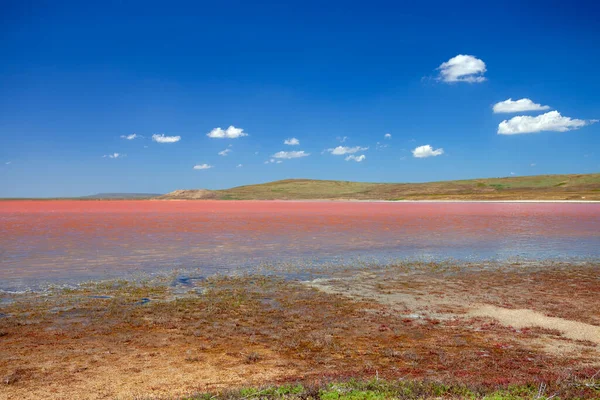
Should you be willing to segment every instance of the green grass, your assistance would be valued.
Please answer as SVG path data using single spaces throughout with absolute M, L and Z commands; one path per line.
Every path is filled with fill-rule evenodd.
M 598 192 L 600 188 L 600 174 L 548 175 L 464 180 L 421 183 L 380 183 L 301 179 L 291 179 L 206 192 L 206 198 L 226 200 L 272 200 L 276 199 L 291 200 L 326 199 L 388 200 L 435 199 L 579 199 L 584 196 L 587 200 L 600 199 Z M 188 193 L 168 194 L 160 198 L 192 198 Z
M 493 189 L 500 190 L 505 189 L 511 187 L 503 184 L 489 184 L 489 186 L 495 188 Z
M 557 399 L 600 398 L 600 383 L 583 385 L 574 383 L 556 387 L 549 387 L 542 383 L 517 385 L 510 385 L 502 388 L 484 387 L 470 387 L 458 384 L 450 385 L 437 382 L 401 380 L 397 381 L 389 381 L 377 379 L 367 381 L 351 380 L 346 382 L 321 384 L 316 383 L 246 388 L 235 390 L 228 390 L 216 393 L 202 393 L 184 399 L 189 400 L 205 400 L 280 399 L 351 400 L 418 399 L 465 399 L 498 400 L 535 399 L 541 400 Z M 585 388 L 578 391 L 578 387 Z

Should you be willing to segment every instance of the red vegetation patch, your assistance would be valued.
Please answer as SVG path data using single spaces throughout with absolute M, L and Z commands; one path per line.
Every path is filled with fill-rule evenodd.
M 6 333 L 0 340 L 0 376 L 17 377 L 3 388 L 10 398 L 61 398 L 68 394 L 83 398 L 168 394 L 172 396 L 219 387 L 329 378 L 366 377 L 432 379 L 443 381 L 492 386 L 544 381 L 550 382 L 584 374 L 580 359 L 554 357 L 522 346 L 508 329 L 473 331 L 470 322 L 427 320 L 408 324 L 385 306 L 371 301 L 354 301 L 341 296 L 323 293 L 304 286 L 263 277 L 210 279 L 196 287 L 202 294 L 192 292 L 183 298 L 173 299 L 167 287 L 106 286 L 50 296 L 23 295 L 3 309 L 10 317 L 0 319 L 0 330 Z M 89 298 L 97 295 L 110 295 L 108 299 Z M 141 304 L 139 298 L 151 298 L 149 303 Z

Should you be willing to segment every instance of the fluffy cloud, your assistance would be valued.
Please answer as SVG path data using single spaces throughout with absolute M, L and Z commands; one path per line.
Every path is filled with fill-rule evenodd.
M 429 157 L 442 155 L 445 151 L 441 148 L 435 150 L 429 145 L 424 145 L 422 146 L 416 147 L 412 152 L 414 157 L 417 158 L 425 158 Z
M 358 156 L 354 155 L 350 155 L 346 157 L 345 160 L 348 161 L 362 162 L 367 157 L 364 155 L 360 155 Z
M 284 141 L 285 146 L 286 145 L 299 145 L 300 143 L 298 139 L 296 138 L 289 138 Z
M 193 169 L 196 170 L 203 170 L 212 168 L 214 167 L 210 165 L 205 163 L 206 164 L 199 164 L 194 166 Z
M 181 140 L 181 136 L 166 136 L 163 134 L 153 134 L 152 136 L 152 140 L 158 143 L 175 143 Z
M 248 136 L 248 134 L 244 132 L 242 128 L 235 128 L 234 126 L 230 126 L 225 130 L 219 127 L 215 128 L 207 134 L 208 137 L 213 138 L 217 138 L 221 139 L 224 138 L 233 139 L 241 137 Z
M 218 152 L 218 155 L 222 156 L 226 156 L 232 151 L 230 150 L 232 149 L 228 148 L 222 151 Z
M 504 120 L 499 124 L 497 133 L 507 135 L 530 133 L 545 131 L 552 131 L 563 132 L 573 130 L 599 121 L 596 120 L 588 120 L 572 119 L 568 117 L 564 117 L 557 111 L 551 111 L 534 117 L 530 116 L 518 116 L 514 117 L 509 120 Z
M 310 153 L 305 153 L 305 151 L 280 151 L 276 153 L 271 157 L 278 159 L 289 159 L 305 157 L 310 155 Z
M 358 146 L 352 147 L 340 146 L 335 147 L 337 148 L 331 148 L 326 150 L 329 152 L 333 155 L 340 155 L 353 154 L 360 151 L 368 150 L 368 147 L 362 147 Z
M 243 167 L 243 164 L 238 164 L 236 168 L 240 168 Z
M 462 82 L 477 83 L 485 81 L 486 79 L 483 75 L 486 71 L 486 65 L 482 60 L 470 55 L 464 55 L 460 54 L 443 63 L 442 63 L 438 69 L 440 70 L 439 80 L 450 83 L 455 82 Z
M 13 162 L 12 161 L 9 161 L 5 162 L 5 165 L 9 165 Z
M 550 106 L 538 104 L 527 98 L 525 98 L 514 101 L 510 98 L 504 101 L 496 103 L 493 107 L 493 113 L 512 113 L 516 112 L 537 111 L 542 111 L 550 109 Z
M 385 139 L 391 139 L 392 135 L 390 133 L 386 133 L 384 136 Z
M 124 135 L 119 136 L 123 139 L 129 140 L 133 140 L 137 138 L 142 137 L 138 135 L 134 133 L 135 134 L 125 135 Z
M 114 159 L 118 158 L 122 158 L 126 156 L 127 155 L 123 154 L 115 152 L 115 153 L 110 154 L 108 155 L 104 155 L 103 158 L 110 158 Z

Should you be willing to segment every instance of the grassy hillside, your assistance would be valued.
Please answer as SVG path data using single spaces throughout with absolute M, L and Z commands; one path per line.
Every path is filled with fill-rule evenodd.
M 422 183 L 364 183 L 360 182 L 296 179 L 284 180 L 261 184 L 243 186 L 222 190 L 180 190 L 158 197 L 162 199 L 210 199 L 233 200 L 260 200 L 329 199 L 380 200 L 440 200 L 444 199 L 469 200 L 600 200 L 600 173 L 594 174 L 546 175 L 449 181 Z

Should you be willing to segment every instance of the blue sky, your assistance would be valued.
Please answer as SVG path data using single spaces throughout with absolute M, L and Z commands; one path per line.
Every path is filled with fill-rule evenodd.
M 304 178 L 391 182 L 411 182 L 518 175 L 600 172 L 600 105 L 600 24 L 600 5 L 593 1 L 487 2 L 313 2 L 128 2 L 0 1 L 0 196 L 74 196 L 102 192 L 164 192 L 185 188 L 221 188 L 288 178 Z M 176 143 L 158 143 L 152 136 L 180 137 Z M 524 101 L 496 106 L 505 113 L 494 113 L 493 105 L 510 99 Z M 283 144 L 294 137 L 300 145 Z

